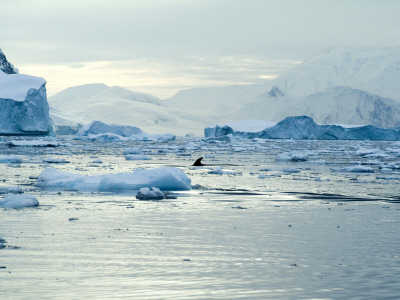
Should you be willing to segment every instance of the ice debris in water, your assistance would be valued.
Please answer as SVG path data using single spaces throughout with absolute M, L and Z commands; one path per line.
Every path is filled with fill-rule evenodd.
M 48 163 L 70 163 L 70 161 L 68 161 L 62 158 L 48 157 L 47 157 L 43 159 L 43 162 Z
M 5 194 L 10 193 L 15 194 L 19 194 L 23 193 L 22 189 L 20 187 L 16 186 L 0 186 L 0 194 Z
M 307 151 L 292 151 L 288 152 L 284 152 L 277 155 L 276 160 L 279 161 L 291 161 L 295 162 L 302 161 L 307 161 L 309 156 L 309 152 Z
M 101 191 L 114 191 L 138 190 L 143 187 L 156 186 L 160 189 L 165 190 L 191 190 L 191 180 L 179 169 L 171 167 L 161 167 L 153 169 L 138 169 L 132 172 L 110 174 L 94 175 L 90 176 L 67 172 L 63 172 L 53 168 L 45 169 L 39 176 L 35 186 L 46 188 L 50 188 L 64 190 Z
M 145 155 L 135 154 L 127 154 L 126 156 L 125 154 L 125 159 L 128 160 L 152 160 L 151 158 Z
M 125 155 L 130 154 L 142 154 L 142 150 L 141 149 L 137 147 L 132 147 L 134 148 L 127 148 L 123 150 L 123 154 Z
M 161 200 L 165 198 L 165 196 L 163 192 L 161 192 L 161 190 L 155 187 L 147 188 L 149 187 L 143 187 L 145 188 L 141 188 L 136 196 L 137 199 L 142 200 Z
M 225 174 L 230 175 L 236 175 L 239 173 L 229 170 L 222 170 L 224 169 L 220 166 L 213 170 L 208 172 L 210 174 L 214 174 L 221 175 Z
M 26 194 L 6 194 L 3 200 L 0 200 L 0 207 L 7 208 L 13 208 L 17 209 L 18 208 L 31 207 L 38 206 L 39 202 L 35 196 Z
M 17 141 L 12 141 L 8 142 L 8 146 L 13 147 L 56 147 L 60 146 L 60 143 L 43 140 L 15 140 Z
M 0 163 L 22 163 L 22 161 L 23 161 L 21 156 L 13 155 L 0 155 Z
M 357 165 L 353 166 L 349 166 L 343 167 L 339 169 L 332 169 L 332 171 L 337 172 L 343 172 L 360 173 L 373 173 L 374 171 L 374 169 L 370 167 L 360 165 Z

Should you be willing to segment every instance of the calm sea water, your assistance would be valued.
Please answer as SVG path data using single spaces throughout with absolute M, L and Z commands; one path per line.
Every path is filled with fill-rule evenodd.
M 400 292 L 398 281 L 400 274 L 400 242 L 398 230 L 400 219 L 399 193 L 400 167 L 400 144 L 394 142 L 326 141 L 245 141 L 232 143 L 206 143 L 196 139 L 182 139 L 169 143 L 137 142 L 115 143 L 60 140 L 62 146 L 53 148 L 9 147 L 5 143 L 12 138 L 4 138 L 0 147 L 1 155 L 23 155 L 22 164 L 0 164 L 0 186 L 19 186 L 27 193 L 36 195 L 41 204 L 38 208 L 14 209 L 0 209 L 0 237 L 7 241 L 5 248 L 0 249 L 0 299 L 305 299 L 398 299 Z M 176 192 L 177 199 L 157 201 L 140 201 L 135 199 L 136 192 L 106 193 L 71 191 L 41 190 L 33 186 L 42 169 L 50 167 L 83 174 L 102 174 L 131 171 L 139 167 L 154 168 L 159 166 L 173 166 L 182 169 L 191 180 L 194 187 L 191 191 Z M 130 147 L 141 147 L 144 153 L 152 157 L 152 161 L 126 161 L 121 151 Z M 298 151 L 307 161 L 275 160 L 280 153 Z M 61 157 L 71 162 L 63 164 L 50 164 L 42 162 L 45 157 Z M 203 168 L 194 168 L 190 166 L 199 156 L 204 156 L 203 163 L 211 165 Z M 347 172 L 354 166 L 367 166 L 368 173 Z M 227 173 L 219 175 L 207 173 L 219 166 Z

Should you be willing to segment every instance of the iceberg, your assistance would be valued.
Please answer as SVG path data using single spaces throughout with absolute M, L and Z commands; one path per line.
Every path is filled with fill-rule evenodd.
M 83 139 L 97 141 L 158 141 L 165 142 L 175 140 L 176 136 L 172 134 L 163 134 L 153 135 L 143 132 L 140 128 L 133 126 L 114 124 L 107 124 L 100 121 L 94 121 L 82 127 L 76 135 L 76 139 Z
M 13 208 L 17 209 L 18 208 L 31 207 L 38 206 L 39 202 L 35 196 L 26 194 L 6 194 L 3 200 L 0 200 L 0 207 L 7 208 Z
M 252 132 L 236 131 L 227 125 L 221 127 L 217 125 L 213 128 L 205 128 L 204 132 L 206 137 L 213 135 L 216 137 L 220 137 L 226 135 L 231 135 L 235 137 L 247 138 L 278 139 L 316 140 L 379 140 L 396 141 L 400 140 L 400 132 L 394 129 L 386 129 L 380 128 L 370 125 L 358 127 L 349 127 L 349 128 L 337 125 L 319 125 L 311 118 L 307 116 L 294 116 L 286 118 L 272 127 L 270 127 L 258 132 Z
M 164 193 L 161 192 L 160 189 L 153 187 L 149 188 L 141 188 L 136 196 L 137 199 L 142 200 L 160 200 L 165 199 L 165 197 Z
M 0 49 L 0 134 L 7 135 L 47 135 L 52 133 L 52 127 L 51 120 L 49 116 L 49 106 L 47 100 L 46 89 L 45 85 L 46 81 L 42 78 L 21 74 L 17 74 L 16 70 L 9 63 Z
M 132 172 L 111 174 L 94 175 L 90 176 L 67 172 L 63 172 L 53 168 L 48 168 L 41 172 L 36 183 L 36 187 L 64 190 L 93 191 L 110 192 L 137 190 L 146 187 L 156 187 L 161 190 L 191 190 L 191 180 L 179 169 L 171 167 L 161 167 L 153 169 L 138 169 Z

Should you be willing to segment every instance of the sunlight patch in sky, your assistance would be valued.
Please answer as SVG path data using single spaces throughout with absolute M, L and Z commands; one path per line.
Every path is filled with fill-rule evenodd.
M 61 64 L 27 65 L 20 69 L 20 73 L 33 74 L 47 79 L 47 89 L 49 97 L 66 88 L 73 86 L 92 83 L 104 83 L 111 86 L 118 85 L 135 91 L 148 93 L 163 99 L 170 97 L 181 89 L 205 86 L 221 86 L 228 85 L 262 83 L 275 78 L 298 62 L 287 60 L 271 60 L 259 58 L 229 56 L 225 57 L 192 57 L 177 61 L 170 61 L 154 59 L 142 59 L 119 61 L 94 61 L 73 63 L 66 65 Z

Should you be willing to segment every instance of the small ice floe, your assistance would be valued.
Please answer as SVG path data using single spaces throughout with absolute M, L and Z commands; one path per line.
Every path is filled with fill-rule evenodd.
M 60 143 L 43 140 L 18 140 L 14 141 L 10 141 L 7 145 L 11 147 L 56 147 L 60 146 Z
M 60 171 L 54 168 L 50 168 L 46 169 L 40 174 L 36 183 L 36 187 L 49 188 L 63 190 L 101 191 L 108 191 L 113 192 L 133 190 L 138 190 L 143 187 L 154 186 L 164 190 L 191 190 L 191 181 L 180 169 L 171 167 L 160 167 L 152 169 L 138 169 L 132 172 L 86 176 L 81 174 Z
M 128 160 L 152 160 L 151 158 L 145 155 L 139 154 L 127 154 L 126 156 L 125 154 L 125 159 Z
M 98 164 L 102 164 L 104 162 L 102 160 L 98 159 L 94 160 L 90 163 Z
M 355 152 L 355 155 L 360 156 L 367 156 L 379 154 L 383 154 L 383 151 L 379 149 L 371 149 L 361 148 Z
M 142 149 L 138 147 L 135 147 L 131 148 L 127 148 L 123 150 L 123 155 L 134 154 L 142 154 Z
M 314 164 L 323 165 L 329 163 L 325 160 L 321 159 L 320 160 L 310 161 L 309 162 Z
M 56 163 L 61 164 L 66 163 L 70 163 L 70 161 L 68 161 L 62 158 L 51 157 L 47 157 L 43 159 L 43 162 L 48 163 Z
M 16 163 L 18 164 L 23 162 L 21 161 L 23 161 L 21 156 L 13 155 L 0 155 L 0 163 Z
M 160 200 L 165 199 L 165 196 L 163 192 L 159 189 L 155 187 L 147 188 L 149 187 L 143 187 L 145 188 L 141 188 L 136 196 L 137 199 L 142 200 Z
M 247 207 L 239 206 L 236 206 L 231 208 L 235 209 L 249 209 Z
M 0 207 L 7 208 L 15 208 L 15 209 L 27 207 L 31 207 L 38 206 L 39 202 L 35 196 L 26 194 L 6 194 L 3 200 L 0 200 Z
M 6 246 L 7 241 L 5 239 L 1 238 L 0 239 L 0 249 L 7 247 Z
M 370 167 L 361 165 L 356 165 L 354 166 L 349 166 L 343 167 L 339 169 L 330 169 L 334 172 L 343 172 L 360 173 L 373 173 L 374 171 L 374 169 Z
M 309 157 L 310 154 L 309 151 L 291 151 L 289 152 L 284 152 L 277 155 L 276 160 L 279 161 L 290 161 L 294 162 L 307 161 Z
M 301 170 L 293 168 L 283 168 L 281 171 L 284 173 L 289 174 L 296 173 L 300 173 L 301 171 Z
M 20 187 L 16 186 L 0 186 L 0 194 L 5 194 L 9 193 L 14 194 L 19 194 L 23 193 L 22 189 Z
M 400 180 L 400 177 L 396 176 L 376 176 L 376 179 L 385 180 Z
M 213 170 L 208 172 L 210 174 L 225 175 L 223 174 L 230 175 L 237 175 L 240 173 L 230 170 L 222 170 L 224 169 L 220 166 Z

